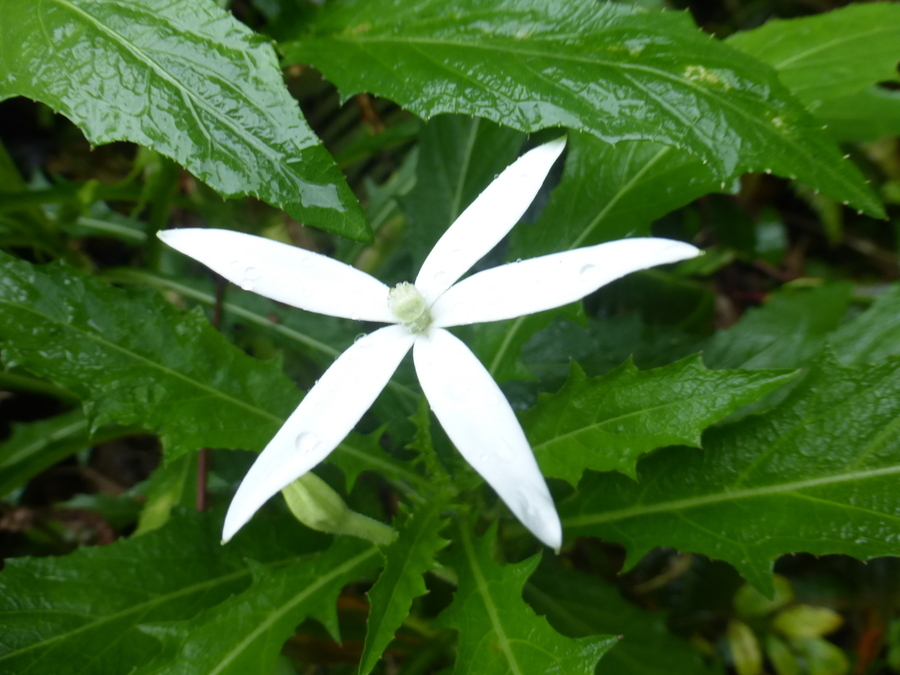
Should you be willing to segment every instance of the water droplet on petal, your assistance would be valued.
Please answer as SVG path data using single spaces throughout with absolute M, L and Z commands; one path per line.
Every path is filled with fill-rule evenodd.
M 316 434 L 309 432 L 303 432 L 298 435 L 295 440 L 295 448 L 302 454 L 308 454 L 313 452 L 319 448 L 321 444 L 321 441 Z
M 238 284 L 243 290 L 248 291 L 252 291 L 254 287 L 254 280 L 244 277 Z
M 584 281 L 588 282 L 592 282 L 597 277 L 600 272 L 600 268 L 596 265 L 592 264 L 586 264 L 580 268 L 579 273 L 580 278 Z

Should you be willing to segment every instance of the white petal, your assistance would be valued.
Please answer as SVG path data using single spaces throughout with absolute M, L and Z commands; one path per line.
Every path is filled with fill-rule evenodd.
M 245 289 L 304 310 L 351 319 L 395 323 L 388 304 L 388 288 L 370 275 L 326 256 L 261 237 L 228 230 L 193 228 L 162 231 L 158 235 L 166 244 L 206 265 L 222 276 Z
M 529 445 L 514 413 L 494 380 L 465 344 L 445 330 L 433 328 L 427 337 L 418 337 L 414 349 L 414 359 L 419 380 L 432 409 L 453 443 L 473 468 L 488 482 L 516 516 L 536 537 L 549 546 L 559 549 L 562 539 L 561 525 L 551 496 Z
M 224 524 L 223 541 L 229 540 L 271 496 L 318 464 L 346 437 L 382 390 L 413 343 L 415 336 L 400 326 L 387 326 L 358 340 L 333 363 L 266 447 L 246 475 L 230 505 Z
M 562 137 L 528 152 L 502 172 L 457 219 L 439 240 L 424 262 L 415 283 L 429 304 L 435 300 L 499 242 L 519 220 L 533 200 L 544 181 L 548 172 L 565 147 L 566 139 Z
M 575 301 L 618 278 L 638 270 L 695 257 L 701 252 L 692 245 L 679 241 L 656 238 L 631 238 L 508 264 L 489 269 L 467 278 L 444 293 L 431 308 L 434 325 L 444 327 L 507 319 L 558 307 Z

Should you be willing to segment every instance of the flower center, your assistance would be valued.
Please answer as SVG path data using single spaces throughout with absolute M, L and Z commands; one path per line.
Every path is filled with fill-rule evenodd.
M 428 329 L 432 322 L 432 317 L 423 297 L 415 286 L 407 282 L 402 282 L 389 291 L 389 300 L 391 309 L 398 321 L 412 333 L 425 333 Z

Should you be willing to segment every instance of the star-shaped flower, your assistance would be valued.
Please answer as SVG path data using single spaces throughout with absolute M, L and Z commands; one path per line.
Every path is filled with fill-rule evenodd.
M 455 283 L 508 233 L 529 206 L 565 145 L 564 137 L 529 151 L 498 176 L 446 231 L 426 259 L 413 285 L 406 282 L 391 288 L 366 273 L 328 257 L 271 240 L 232 231 L 209 229 L 179 229 L 159 233 L 165 243 L 201 262 L 244 289 L 305 310 L 344 318 L 389 324 L 356 341 L 328 369 L 265 448 L 240 485 L 225 518 L 223 538 L 228 541 L 270 497 L 324 460 L 352 429 L 381 392 L 411 347 L 418 379 L 434 413 L 461 454 L 492 487 L 520 521 L 544 543 L 558 549 L 563 532 L 552 498 L 517 418 L 493 378 L 464 343 L 445 329 L 450 327 L 512 318 L 569 304 L 629 272 L 693 257 L 700 252 L 687 243 L 657 238 L 626 239 L 493 267 Z

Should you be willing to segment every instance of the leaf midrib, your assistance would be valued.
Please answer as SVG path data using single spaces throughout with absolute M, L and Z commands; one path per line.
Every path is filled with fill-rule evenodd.
M 774 136 L 803 156 L 809 156 L 804 147 L 788 136 L 777 134 L 763 118 L 749 114 L 726 99 L 715 96 L 712 89 L 700 86 L 691 81 L 664 70 L 636 63 L 618 62 L 587 58 L 547 51 L 531 51 L 523 49 L 516 49 L 507 45 L 501 47 L 482 42 L 463 42 L 444 39 L 414 37 L 367 37 L 353 36 L 352 40 L 340 35 L 333 35 L 330 39 L 351 43 L 357 42 L 416 43 L 456 47 L 465 49 L 491 51 L 524 56 L 529 56 L 609 67 L 615 69 L 643 71 L 692 89 L 704 98 L 708 98 L 729 109 L 750 125 L 762 130 L 765 136 Z M 817 167 L 839 183 L 845 182 L 832 170 L 830 163 L 816 162 Z
M 535 451 L 548 445 L 562 441 L 586 431 L 593 431 L 608 425 L 628 418 L 646 414 L 696 401 L 701 401 L 708 398 L 731 394 L 735 391 L 753 386 L 752 383 L 743 387 L 730 388 L 723 390 L 719 390 L 701 395 L 676 400 L 659 405 L 645 408 L 622 414 L 593 423 L 585 425 L 566 433 L 556 436 L 532 447 Z M 785 381 L 794 375 L 781 377 Z M 771 384 L 770 381 L 765 383 L 755 383 L 759 385 Z M 608 391 L 604 397 L 604 399 L 613 392 Z
M 14 303 L 4 298 L 0 300 L 0 306 L 5 305 L 20 311 L 28 312 L 44 320 L 61 326 L 66 330 L 70 330 L 95 343 L 140 362 L 182 381 L 193 387 L 209 393 L 213 398 L 220 398 L 259 416 L 280 424 L 284 423 L 284 419 L 265 410 L 247 403 L 230 395 L 225 392 L 191 378 L 171 368 L 111 342 L 100 336 L 70 324 L 64 323 L 55 318 L 46 315 L 28 306 Z
M 251 576 L 251 571 L 248 567 L 202 582 L 181 588 L 176 591 L 162 595 L 147 601 L 133 605 L 127 609 L 102 617 L 73 629 L 50 637 L 17 650 L 0 655 L 0 661 L 14 657 L 94 629 L 105 624 L 122 619 L 136 613 L 147 611 L 161 604 L 238 579 L 243 576 Z M 264 567 L 272 569 L 301 560 L 307 556 L 297 556 L 265 564 Z
M 208 675 L 218 675 L 226 668 L 263 633 L 268 630 L 289 611 L 319 590 L 328 583 L 362 564 L 369 558 L 379 553 L 379 549 L 375 545 L 367 550 L 350 559 L 319 578 L 301 591 L 287 602 L 278 610 L 273 612 L 252 631 L 211 670 Z
M 715 504 L 752 498 L 787 494 L 810 488 L 900 474 L 900 465 L 827 476 L 800 481 L 725 492 L 610 511 L 600 514 L 581 515 L 563 519 L 563 526 L 580 527 L 618 521 L 660 513 L 675 512 Z M 842 506 L 839 502 L 830 502 Z
M 492 625 L 498 637 L 501 649 L 508 662 L 513 675 L 522 675 L 522 671 L 512 651 L 509 639 L 506 634 L 487 584 L 478 562 L 469 533 L 465 526 L 461 524 L 458 529 L 460 533 L 460 539 L 462 543 L 479 592 L 490 619 Z

